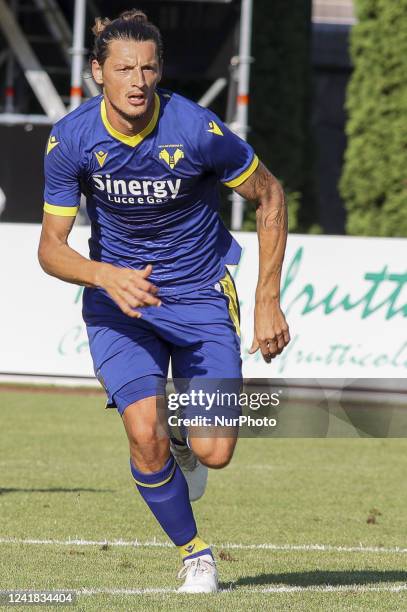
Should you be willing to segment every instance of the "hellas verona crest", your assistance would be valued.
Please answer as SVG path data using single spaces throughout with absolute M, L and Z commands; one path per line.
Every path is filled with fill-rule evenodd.
M 159 145 L 160 150 L 159 157 L 161 159 L 172 169 L 176 166 L 179 161 L 185 157 L 182 144 L 168 144 L 164 145 Z

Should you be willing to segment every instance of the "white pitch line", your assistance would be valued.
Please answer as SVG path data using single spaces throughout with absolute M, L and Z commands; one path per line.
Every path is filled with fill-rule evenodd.
M 236 588 L 232 583 L 230 588 L 218 590 L 218 594 L 230 594 L 234 593 L 241 594 L 260 594 L 299 593 L 314 592 L 318 593 L 351 592 L 363 593 L 372 592 L 386 592 L 399 593 L 407 591 L 407 584 L 373 586 L 356 584 L 342 585 L 334 585 L 286 586 L 283 585 L 271 587 L 258 588 L 254 586 L 249 588 Z M 176 588 L 121 588 L 92 588 L 72 589 L 65 587 L 58 590 L 66 592 L 70 592 L 78 596 L 112 595 L 113 596 L 137 596 L 163 594 L 177 594 Z M 181 596 L 185 596 L 184 592 Z
M 273 593 L 277 594 L 279 593 L 318 592 L 322 593 L 339 592 L 356 592 L 360 593 L 371 592 L 403 592 L 407 591 L 407 584 L 374 586 L 354 584 L 356 585 L 328 585 L 322 586 L 318 585 L 304 586 L 280 586 L 260 588 L 233 588 L 233 583 L 229 589 L 220 589 L 219 594 L 232 593 L 245 593 L 250 594 L 257 593 L 268 594 Z M 102 594 L 111 595 L 123 595 L 127 596 L 142 595 L 167 594 L 173 594 L 177 593 L 177 589 L 173 588 L 147 588 L 133 589 L 95 588 L 91 589 L 84 588 L 72 592 L 79 596 L 90 596 Z
M 220 544 L 210 544 L 211 547 L 219 549 L 256 550 L 293 551 L 311 551 L 349 553 L 350 552 L 366 553 L 399 554 L 407 554 L 407 548 L 393 547 L 353 546 L 339 546 L 323 544 L 302 544 L 304 545 L 263 543 L 257 544 L 229 543 L 224 543 Z M 104 540 L 99 541 L 80 539 L 59 540 L 55 539 L 38 539 L 28 538 L 24 539 L 9 537 L 0 537 L 0 544 L 46 545 L 77 546 L 106 546 L 115 547 L 148 548 L 152 547 L 163 548 L 174 548 L 172 543 L 159 541 L 155 539 L 146 541 Z

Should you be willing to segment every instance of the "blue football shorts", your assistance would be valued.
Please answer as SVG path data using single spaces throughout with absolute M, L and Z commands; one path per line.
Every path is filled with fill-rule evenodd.
M 121 415 L 127 406 L 143 398 L 165 394 L 170 359 L 173 379 L 181 381 L 181 387 L 191 387 L 191 381 L 206 380 L 211 390 L 216 386 L 215 381 L 229 380 L 226 386 L 240 389 L 242 379 L 240 349 L 240 316 L 238 299 L 233 279 L 227 270 L 225 276 L 213 286 L 175 296 L 164 296 L 160 307 L 150 306 L 141 308 L 142 317 L 138 319 L 131 318 L 124 314 L 105 292 L 99 289 L 85 288 L 83 299 L 83 317 L 86 324 L 95 373 L 107 393 L 107 407 L 116 407 Z

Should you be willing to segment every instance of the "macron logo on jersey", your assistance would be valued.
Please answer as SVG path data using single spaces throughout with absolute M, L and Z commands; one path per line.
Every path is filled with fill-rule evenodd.
M 47 146 L 47 156 L 59 143 L 59 142 L 55 136 L 51 136 L 48 141 Z
M 224 135 L 222 131 L 215 121 L 210 121 L 209 124 L 209 128 L 207 131 L 214 134 L 219 136 L 223 136 Z
M 95 152 L 95 155 L 100 167 L 104 167 L 103 166 L 106 160 L 108 153 L 103 151 L 104 150 L 100 150 L 97 152 Z
M 140 180 L 112 179 L 110 174 L 94 174 L 92 177 L 96 190 L 106 193 L 108 201 L 121 204 L 146 204 L 144 203 L 158 204 L 177 197 L 181 186 L 181 179 L 171 180 Z

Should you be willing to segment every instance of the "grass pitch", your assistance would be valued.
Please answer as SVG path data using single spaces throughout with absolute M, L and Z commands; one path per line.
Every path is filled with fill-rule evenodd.
M 121 422 L 115 411 L 103 411 L 103 397 L 52 393 L 0 392 L 0 590 L 23 589 L 72 589 L 78 592 L 76 610 L 255 610 L 407 610 L 407 490 L 405 478 L 407 467 L 407 439 L 240 439 L 232 464 L 222 471 L 211 471 L 207 493 L 194 507 L 201 536 L 214 544 L 223 591 L 215 595 L 179 595 L 171 591 L 177 587 L 176 573 L 180 565 L 178 554 L 170 545 L 132 485 L 128 467 L 127 443 Z

